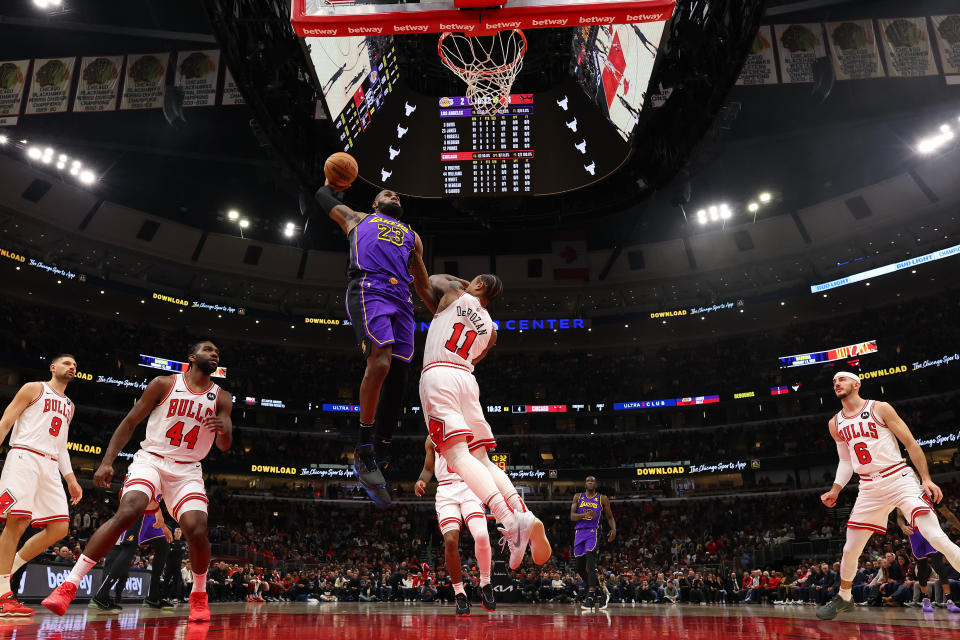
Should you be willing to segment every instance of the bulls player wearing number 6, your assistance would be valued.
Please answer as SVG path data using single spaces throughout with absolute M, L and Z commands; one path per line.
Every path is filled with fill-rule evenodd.
M 925 455 L 908 427 L 889 403 L 861 399 L 859 377 L 852 373 L 842 371 L 833 376 L 834 394 L 841 400 L 842 408 L 829 422 L 829 430 L 837 445 L 839 463 L 836 478 L 831 489 L 820 497 L 828 508 L 834 507 L 840 492 L 856 471 L 860 478 L 859 491 L 847 525 L 846 539 L 841 559 L 839 594 L 816 611 L 818 619 L 834 619 L 838 613 L 854 610 L 851 591 L 860 556 L 872 533 L 885 534 L 889 512 L 898 507 L 913 529 L 919 530 L 933 548 L 941 552 L 954 569 L 960 569 L 960 548 L 947 537 L 933 512 L 933 504 L 942 501 L 942 490 L 931 480 Z M 903 459 L 898 441 L 904 445 L 917 471 L 912 470 Z
M 82 490 L 73 473 L 67 446 L 69 425 L 76 406 L 64 395 L 66 387 L 76 374 L 78 367 L 73 356 L 61 353 L 50 362 L 51 379 L 47 382 L 30 382 L 22 386 L 0 418 L 0 443 L 12 428 L 8 452 L 0 479 L 0 518 L 6 522 L 0 538 L 0 616 L 31 616 L 35 611 L 16 601 L 10 582 L 11 575 L 50 546 L 67 535 L 69 528 L 68 504 L 59 475 L 66 480 L 71 497 L 71 504 L 77 505 L 82 496 Z M 18 552 L 17 545 L 28 524 L 44 530 L 28 540 Z
M 484 358 L 496 342 L 497 333 L 486 306 L 502 293 L 502 281 L 494 274 L 481 274 L 469 282 L 447 275 L 433 275 L 429 280 L 433 301 L 437 310 L 427 334 L 419 389 L 424 415 L 436 452 L 444 458 L 450 471 L 458 475 L 504 527 L 501 531 L 510 548 L 510 567 L 514 570 L 520 566 L 528 544 L 535 563 L 542 564 L 550 558 L 551 550 L 542 522 L 528 510 L 507 475 L 489 459 L 488 450 L 495 448 L 496 443 L 489 424 L 485 420 L 479 398 L 479 389 L 473 373 L 475 364 Z
M 205 580 L 210 557 L 210 546 L 207 534 L 207 501 L 200 463 L 214 443 L 224 452 L 232 443 L 232 397 L 211 380 L 219 365 L 219 350 L 211 341 L 203 341 L 192 345 L 189 351 L 189 369 L 184 373 L 154 378 L 147 386 L 143 394 L 114 432 L 94 479 L 96 486 L 109 487 L 113 477 L 113 463 L 142 420 L 148 418 L 145 438 L 129 466 L 117 512 L 94 532 L 79 559 L 64 582 L 41 603 L 57 615 L 63 615 L 75 595 L 81 580 L 107 553 L 118 539 L 161 494 L 187 540 L 191 562 L 195 573 L 190 602 L 189 621 L 206 621 L 210 617 Z

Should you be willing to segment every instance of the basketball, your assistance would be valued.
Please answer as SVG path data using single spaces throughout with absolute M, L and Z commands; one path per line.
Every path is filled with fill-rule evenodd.
M 358 165 L 354 157 L 347 153 L 343 152 L 337 152 L 328 157 L 324 166 L 324 172 L 327 180 L 331 185 L 342 188 L 348 188 L 356 178 L 358 174 Z

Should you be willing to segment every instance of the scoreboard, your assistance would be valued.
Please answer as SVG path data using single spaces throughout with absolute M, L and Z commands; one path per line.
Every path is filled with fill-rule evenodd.
M 779 357 L 780 368 L 789 368 L 830 362 L 879 352 L 876 339 L 851 345 L 815 352 Z
M 387 97 L 394 89 L 398 76 L 395 47 L 391 44 L 384 54 L 377 67 L 373 69 L 362 80 L 350 100 L 341 112 L 336 116 L 333 124 L 343 151 L 350 151 L 360 134 L 370 126 L 372 120 L 381 109 Z
M 491 461 L 503 471 L 506 472 L 507 466 L 509 466 L 509 453 L 489 453 Z
M 459 195 L 468 193 L 473 195 L 528 194 L 533 193 L 532 174 L 532 161 L 534 157 L 532 122 L 534 111 L 534 94 L 517 94 L 510 96 L 510 104 L 504 113 L 490 116 L 476 113 L 465 96 L 447 97 L 440 98 L 441 165 L 444 195 Z

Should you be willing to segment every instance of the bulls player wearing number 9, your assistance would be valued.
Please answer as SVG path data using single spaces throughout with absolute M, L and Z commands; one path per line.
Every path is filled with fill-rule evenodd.
M 154 378 L 147 386 L 143 394 L 114 432 L 100 466 L 94 476 L 94 485 L 108 488 L 113 478 L 113 463 L 143 419 L 147 418 L 146 436 L 128 469 L 117 512 L 94 532 L 79 559 L 64 582 L 41 603 L 59 616 L 63 614 L 74 597 L 81 580 L 107 553 L 118 539 L 161 494 L 187 540 L 194 578 L 190 602 L 189 621 L 206 621 L 210 616 L 205 581 L 210 555 L 210 546 L 207 533 L 207 499 L 203 481 L 201 463 L 215 443 L 220 450 L 227 451 L 232 443 L 232 397 L 211 380 L 219 365 L 219 350 L 211 341 L 202 341 L 190 346 L 187 372 Z
M 469 282 L 444 274 L 430 276 L 429 282 L 436 310 L 427 335 L 419 387 L 421 403 L 429 434 L 437 453 L 445 459 L 449 470 L 458 475 L 475 495 L 480 498 L 503 527 L 501 531 L 510 550 L 509 568 L 515 570 L 520 566 L 529 543 L 535 564 L 544 564 L 552 554 L 543 523 L 528 510 L 506 473 L 490 460 L 488 451 L 497 445 L 489 423 L 484 419 L 477 382 L 473 374 L 474 367 L 496 343 L 497 334 L 486 306 L 501 294 L 503 286 L 499 277 L 492 274 L 479 275 Z
M 820 497 L 828 508 L 834 507 L 840 492 L 856 471 L 860 478 L 859 491 L 848 521 L 840 568 L 840 589 L 836 596 L 817 610 L 816 614 L 819 619 L 834 619 L 838 613 L 854 610 L 851 588 L 861 554 L 872 533 L 885 534 L 889 512 L 898 507 L 914 529 L 919 530 L 933 548 L 940 552 L 954 568 L 960 570 L 960 548 L 947 537 L 933 512 L 933 504 L 942 501 L 942 491 L 931 479 L 924 453 L 908 427 L 889 403 L 863 399 L 859 394 L 861 384 L 858 376 L 841 370 L 833 378 L 834 393 L 842 403 L 842 409 L 829 422 L 829 430 L 837 445 L 839 463 L 836 478 L 830 490 Z M 904 445 L 917 471 L 912 470 L 903 459 L 898 441 Z
M 6 521 L 0 539 L 0 616 L 30 616 L 35 611 L 16 601 L 11 586 L 11 575 L 48 547 L 67 535 L 69 527 L 68 504 L 59 475 L 66 480 L 71 497 L 71 504 L 76 505 L 82 497 L 82 490 L 73 473 L 67 446 L 69 425 L 76 407 L 65 395 L 66 387 L 77 373 L 76 359 L 67 353 L 54 357 L 50 364 L 51 378 L 48 382 L 30 382 L 22 386 L 0 418 L 0 443 L 12 428 L 8 452 L 0 479 L 0 518 Z M 29 539 L 18 552 L 17 545 L 27 526 L 31 523 L 44 531 Z

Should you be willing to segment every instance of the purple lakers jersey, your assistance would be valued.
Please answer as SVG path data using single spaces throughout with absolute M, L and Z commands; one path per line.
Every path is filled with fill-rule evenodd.
M 581 514 L 591 510 L 595 514 L 593 519 L 589 520 L 582 519 L 577 521 L 575 525 L 575 530 L 591 530 L 599 527 L 602 508 L 601 507 L 601 494 L 597 493 L 592 498 L 586 497 L 584 493 L 581 493 L 578 498 L 577 513 Z
M 386 281 L 392 284 L 401 284 L 409 286 L 413 279 L 409 269 L 415 244 L 413 230 L 407 225 L 393 218 L 378 213 L 374 213 L 364 218 L 350 233 L 350 263 L 347 274 L 352 279 L 366 275 Z

